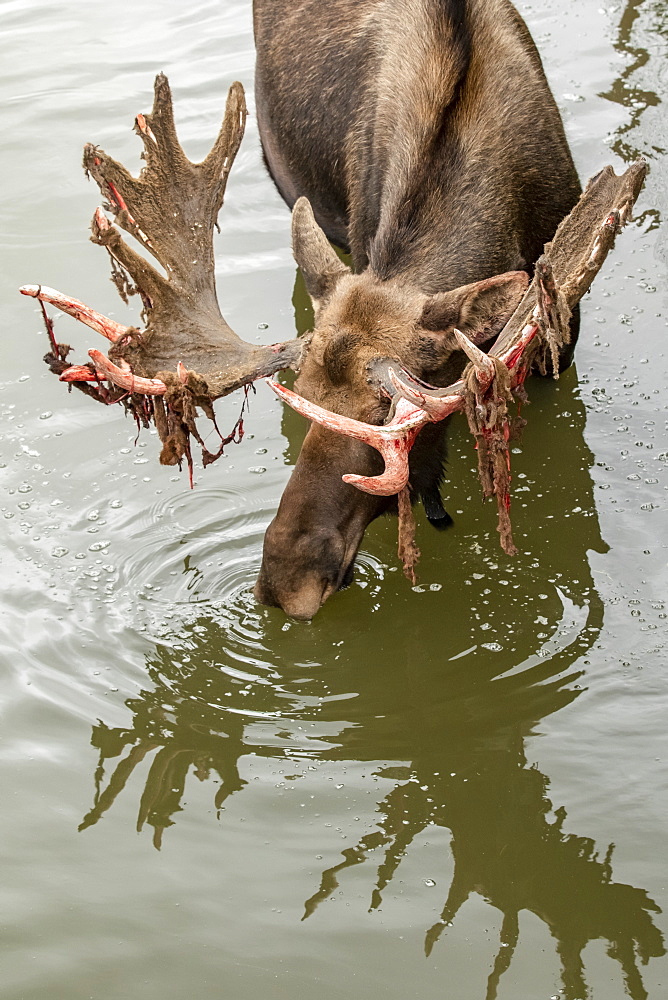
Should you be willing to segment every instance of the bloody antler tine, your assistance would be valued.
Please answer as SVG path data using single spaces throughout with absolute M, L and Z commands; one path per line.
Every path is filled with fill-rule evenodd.
M 409 434 L 413 429 L 422 427 L 429 419 L 425 412 L 404 401 L 400 401 L 394 419 L 387 424 L 373 425 L 329 411 L 309 401 L 275 381 L 270 376 L 264 379 L 272 389 L 285 403 L 308 419 L 336 432 L 341 433 L 371 445 L 379 450 L 382 442 L 399 439 Z
M 461 397 L 457 395 L 439 396 L 427 392 L 410 383 L 392 368 L 388 366 L 387 375 L 392 385 L 398 394 L 409 402 L 425 411 L 433 422 L 437 422 L 444 419 L 461 406 Z
M 155 395 L 164 395 L 167 389 L 166 384 L 159 379 L 149 379 L 137 376 L 120 368 L 99 351 L 92 349 L 88 352 L 95 365 L 96 369 L 116 385 L 132 393 Z
M 59 377 L 59 381 L 69 383 L 83 381 L 98 381 L 98 375 L 88 366 L 71 366 L 65 369 Z
M 140 134 L 150 139 L 154 145 L 158 146 L 157 140 L 152 130 L 146 121 L 144 114 L 140 113 L 136 116 L 136 127 Z
M 455 338 L 459 347 L 466 355 L 474 366 L 479 383 L 488 383 L 494 377 L 495 369 L 493 361 L 483 352 L 464 334 L 459 330 L 455 328 L 454 333 Z
M 379 449 L 385 464 L 385 471 L 378 477 L 366 477 L 354 474 L 348 474 L 341 476 L 344 482 L 370 494 L 381 496 L 392 496 L 399 493 L 406 487 L 409 477 L 409 468 L 408 457 L 413 441 L 404 438 L 400 441 L 391 443 L 395 446 L 390 448 L 389 443 L 384 447 Z
M 385 472 L 378 477 L 367 477 L 351 474 L 343 476 L 343 480 L 366 492 L 378 495 L 390 496 L 400 491 L 408 481 L 408 454 L 418 432 L 430 419 L 427 412 L 400 398 L 393 419 L 386 425 L 372 425 L 331 412 L 307 400 L 270 378 L 264 379 L 281 400 L 308 419 L 334 432 L 341 433 L 367 444 L 379 451 L 385 462 Z
M 76 299 L 47 286 L 41 285 L 24 285 L 19 289 L 21 294 L 32 297 L 44 302 L 48 302 L 102 335 L 114 344 L 129 332 L 127 327 L 112 320 Z
M 177 364 L 177 374 L 181 383 L 185 385 L 188 383 L 188 379 L 189 373 L 187 369 L 180 360 Z

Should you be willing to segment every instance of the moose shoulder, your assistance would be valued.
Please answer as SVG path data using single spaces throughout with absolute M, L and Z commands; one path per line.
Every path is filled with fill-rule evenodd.
M 460 375 L 466 361 L 453 332 L 457 327 L 475 344 L 490 344 L 517 307 L 542 249 L 579 198 L 580 187 L 560 118 L 533 41 L 519 14 L 507 0 L 291 0 L 278 5 L 268 0 L 255 0 L 257 114 L 265 159 L 280 193 L 293 208 L 293 248 L 315 308 L 315 328 L 295 388 L 301 396 L 334 414 L 377 426 L 386 421 L 391 403 L 371 374 L 378 359 L 392 359 L 432 386 L 446 386 Z M 396 510 L 396 497 L 362 492 L 341 478 L 353 468 L 372 478 L 382 471 L 382 459 L 366 444 L 313 422 L 276 516 L 267 532 L 256 597 L 297 617 L 310 618 L 327 598 L 350 580 L 355 557 L 368 523 L 384 512 Z M 444 423 L 421 429 L 410 455 L 411 496 L 422 498 L 431 522 L 441 527 L 449 520 L 438 497 L 444 456 Z M 341 262 L 328 240 L 351 252 L 353 271 Z

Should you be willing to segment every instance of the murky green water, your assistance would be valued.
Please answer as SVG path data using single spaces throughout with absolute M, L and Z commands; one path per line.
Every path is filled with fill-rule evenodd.
M 652 0 L 600 6 L 600 0 L 521 5 L 544 55 L 583 179 L 605 164 L 648 154 L 653 169 L 634 225 L 627 231 L 587 300 L 576 366 L 557 384 L 533 381 L 525 441 L 515 457 L 514 524 L 522 555 L 510 561 L 498 550 L 493 509 L 480 504 L 471 445 L 461 420 L 453 427 L 448 507 L 457 526 L 441 536 L 420 521 L 421 583 L 413 591 L 397 569 L 395 525 L 381 520 L 367 533 L 355 585 L 331 601 L 312 624 L 292 624 L 278 611 L 255 607 L 251 594 L 264 534 L 297 453 L 304 427 L 262 388 L 253 400 L 247 437 L 188 491 L 186 479 L 158 466 L 156 437 L 135 434 L 123 416 L 65 391 L 40 363 L 46 342 L 37 311 L 15 293 L 22 282 L 46 281 L 123 320 L 131 318 L 108 281 L 105 255 L 85 239 L 96 196 L 79 168 L 81 145 L 91 139 L 137 168 L 140 145 L 129 129 L 135 112 L 149 109 L 152 78 L 162 68 L 174 84 L 180 133 L 193 159 L 204 154 L 217 128 L 228 84 L 239 77 L 251 91 L 253 58 L 249 3 L 215 0 L 84 4 L 8 0 L 1 4 L 3 325 L 1 510 L 3 533 L 1 623 L 0 995 L 8 1000 L 309 997 L 440 1000 L 660 999 L 668 995 L 666 958 L 666 730 L 668 651 L 667 231 L 660 223 L 668 208 L 668 4 Z M 252 119 L 229 186 L 217 248 L 219 293 L 227 319 L 246 339 L 287 340 L 296 327 L 288 214 L 262 168 Z M 84 351 L 94 337 L 63 316 L 56 331 Z M 234 421 L 238 402 L 220 405 L 221 421 Z

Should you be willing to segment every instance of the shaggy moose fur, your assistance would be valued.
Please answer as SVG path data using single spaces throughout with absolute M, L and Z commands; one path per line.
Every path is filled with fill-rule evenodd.
M 377 357 L 393 357 L 419 377 L 443 386 L 459 376 L 465 360 L 452 341 L 455 325 L 480 344 L 496 336 L 519 302 L 533 265 L 560 222 L 578 200 L 580 187 L 559 116 L 528 28 L 508 0 L 255 0 L 257 114 L 264 153 L 273 181 L 293 211 L 293 246 L 315 308 L 315 329 L 296 387 L 304 397 L 341 414 L 378 424 L 386 419 L 389 405 L 369 376 L 369 364 Z M 383 463 L 373 449 L 313 424 L 265 540 L 263 563 L 255 591 L 258 599 L 304 619 L 312 616 L 324 600 L 351 579 L 353 561 L 367 525 L 384 511 L 396 509 L 396 500 L 364 494 L 340 480 L 343 473 L 377 474 Z M 438 494 L 444 453 L 442 424 L 423 429 L 411 454 L 411 492 L 422 497 L 432 522 L 447 522 Z M 353 272 L 341 262 L 324 236 L 352 255 Z

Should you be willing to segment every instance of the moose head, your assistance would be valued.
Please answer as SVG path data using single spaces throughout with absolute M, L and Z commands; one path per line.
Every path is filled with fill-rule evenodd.
M 230 88 L 223 125 L 211 151 L 201 164 L 190 163 L 178 142 L 168 81 L 162 74 L 156 78 L 153 112 L 136 118 L 135 129 L 143 141 L 145 165 L 138 179 L 95 145 L 84 147 L 84 166 L 98 184 L 116 226 L 99 207 L 92 222 L 92 240 L 107 250 L 121 295 L 140 294 L 145 329 L 122 326 L 68 296 L 41 285 L 25 285 L 20 291 L 40 301 L 52 345 L 45 359 L 61 380 L 73 384 L 102 403 L 122 403 L 140 423 L 154 422 L 162 443 L 162 464 L 188 464 L 192 480 L 192 438 L 201 445 L 204 466 L 219 458 L 239 427 L 212 452 L 205 446 L 197 424 L 200 412 L 215 423 L 213 403 L 218 398 L 261 379 L 312 424 L 268 535 L 255 597 L 300 618 L 310 618 L 332 593 L 347 583 L 366 526 L 377 516 L 394 508 L 400 512 L 400 554 L 409 577 L 418 554 L 412 538 L 411 497 L 423 496 L 435 521 L 447 517 L 430 490 L 440 473 L 444 419 L 462 408 L 476 437 L 484 493 L 498 497 L 500 539 L 507 552 L 514 552 L 508 514 L 507 402 L 534 365 L 544 366 L 566 340 L 570 315 L 603 263 L 640 190 L 647 167 L 641 160 L 620 177 L 607 167 L 593 179 L 536 266 L 532 282 L 521 270 L 429 295 L 409 284 L 381 280 L 370 269 L 356 275 L 340 260 L 316 222 L 307 199 L 298 199 L 293 211 L 293 249 L 315 307 L 315 329 L 310 336 L 264 347 L 249 345 L 234 333 L 221 314 L 215 291 L 213 234 L 230 170 L 243 135 L 246 113 L 243 88 L 237 82 Z M 43 303 L 51 303 L 104 336 L 111 344 L 107 355 L 93 348 L 87 366 L 69 364 L 70 346 L 56 343 Z M 164 269 L 165 276 L 122 238 L 117 226 L 131 234 Z M 294 392 L 272 377 L 286 367 L 299 372 Z

